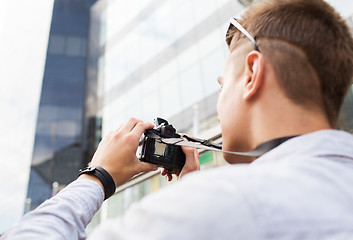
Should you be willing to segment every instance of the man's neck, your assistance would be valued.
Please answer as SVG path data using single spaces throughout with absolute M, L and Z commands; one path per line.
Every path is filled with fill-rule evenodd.
M 293 104 L 290 105 L 286 104 L 279 104 L 279 106 L 275 106 L 271 108 L 267 108 L 265 113 L 260 114 L 263 117 L 253 118 L 254 121 L 251 133 L 251 147 L 253 148 L 264 142 L 277 138 L 291 136 L 301 135 L 312 132 L 325 129 L 332 129 L 325 115 L 319 110 L 303 108 Z

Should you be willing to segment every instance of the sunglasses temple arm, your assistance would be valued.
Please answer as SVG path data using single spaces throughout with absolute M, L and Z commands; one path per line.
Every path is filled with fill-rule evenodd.
M 231 18 L 230 21 L 230 23 L 245 35 L 253 44 L 255 48 L 255 50 L 259 51 L 258 45 L 257 44 L 255 40 L 244 27 L 243 27 L 233 18 Z

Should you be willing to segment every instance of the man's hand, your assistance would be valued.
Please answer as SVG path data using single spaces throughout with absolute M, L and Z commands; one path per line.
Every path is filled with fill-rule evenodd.
M 153 123 L 146 122 L 133 118 L 132 117 L 129 121 L 122 125 L 116 130 L 109 133 L 100 143 L 97 150 L 92 158 L 91 165 L 103 167 L 113 178 L 116 185 L 121 185 L 125 183 L 138 173 L 151 171 L 158 169 L 155 165 L 148 163 L 142 162 L 137 158 L 136 153 L 141 135 L 146 130 L 154 127 Z
M 183 168 L 180 172 L 176 171 L 171 171 L 164 169 L 163 170 L 161 174 L 167 177 L 168 181 L 171 181 L 173 178 L 172 174 L 173 175 L 174 174 L 179 178 L 180 178 L 188 173 L 198 170 L 200 170 L 199 155 L 197 149 L 188 147 L 182 146 L 182 149 L 186 157 L 185 164 Z

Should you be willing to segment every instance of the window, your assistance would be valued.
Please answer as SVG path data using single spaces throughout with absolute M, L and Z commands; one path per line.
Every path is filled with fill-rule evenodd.
M 86 56 L 86 42 L 85 38 L 68 36 L 56 34 L 52 34 L 50 38 L 49 43 L 48 52 L 52 54 L 61 55 L 65 55 L 75 57 L 82 57 Z

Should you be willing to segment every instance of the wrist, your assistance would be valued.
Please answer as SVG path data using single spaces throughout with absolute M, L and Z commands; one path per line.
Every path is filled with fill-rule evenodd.
M 104 191 L 105 196 L 104 200 L 108 199 L 111 196 L 115 193 L 116 187 L 115 183 L 111 175 L 103 168 L 99 166 L 90 166 L 79 170 L 79 176 L 87 175 L 84 178 L 93 180 L 100 184 Z
M 98 183 L 103 190 L 104 192 L 104 188 L 101 182 L 96 176 L 87 174 L 83 174 L 79 176 L 78 179 L 87 179 L 95 182 Z

